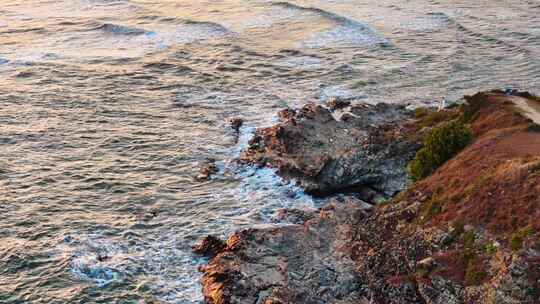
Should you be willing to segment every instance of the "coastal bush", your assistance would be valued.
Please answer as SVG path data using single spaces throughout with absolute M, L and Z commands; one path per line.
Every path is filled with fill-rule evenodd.
M 482 250 L 476 245 L 476 233 L 472 230 L 468 230 L 470 231 L 463 232 L 461 238 L 463 246 L 460 250 L 459 254 L 462 265 L 464 268 L 464 278 L 466 286 L 475 286 L 481 284 L 488 275 L 483 262 L 483 257 L 478 252 Z
M 414 158 L 409 165 L 409 172 L 413 180 L 416 181 L 428 176 L 434 172 L 440 166 L 453 157 L 470 143 L 473 137 L 472 132 L 466 125 L 456 120 L 443 124 L 433 129 L 427 136 L 423 144 L 423 148 L 419 150 Z

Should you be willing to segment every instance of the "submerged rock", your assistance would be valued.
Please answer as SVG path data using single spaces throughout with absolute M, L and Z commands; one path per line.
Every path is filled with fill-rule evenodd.
M 308 193 L 321 195 L 350 190 L 357 192 L 366 186 L 388 197 L 392 196 L 398 192 L 404 190 L 408 182 L 406 166 L 420 146 L 406 134 L 406 124 L 411 115 L 403 106 L 384 104 L 351 106 L 350 110 L 337 113 L 317 104 L 309 104 L 298 110 L 286 109 L 278 114 L 280 121 L 276 126 L 257 130 L 248 148 L 242 155 L 242 160 L 249 163 L 277 168 L 279 174 L 283 177 L 296 180 Z

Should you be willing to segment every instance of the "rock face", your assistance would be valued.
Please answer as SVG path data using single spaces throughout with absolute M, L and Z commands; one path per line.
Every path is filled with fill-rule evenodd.
M 416 265 L 422 268 L 424 264 L 414 262 L 429 255 L 434 246 L 426 241 L 422 233 L 404 232 L 397 239 L 398 223 L 412 220 L 418 208 L 418 203 L 407 206 L 388 206 L 383 213 L 375 209 L 364 209 L 358 202 L 350 201 L 345 203 L 329 205 L 321 210 L 318 216 L 300 225 L 293 225 L 277 228 L 243 231 L 230 236 L 226 248 L 215 256 L 207 266 L 200 268 L 204 275 L 202 283 L 206 303 L 216 304 L 239 303 L 341 303 L 427 303 L 415 279 Z M 441 295 L 429 295 L 437 302 Z
M 231 236 L 227 243 L 227 247 L 202 269 L 204 273 L 203 286 L 206 302 L 216 304 L 239 303 L 355 303 L 361 299 L 361 284 L 355 270 L 355 264 L 351 256 L 351 248 L 348 244 L 352 237 L 351 230 L 365 214 L 363 210 L 351 205 L 350 208 L 340 208 L 328 207 L 316 218 L 308 221 L 305 225 L 292 225 L 279 228 L 242 231 Z
M 272 127 L 258 130 L 241 159 L 249 163 L 277 168 L 280 175 L 286 178 L 296 180 L 308 193 L 325 195 L 340 191 L 352 190 L 358 191 L 362 188 L 370 188 L 389 197 L 406 188 L 407 180 L 406 166 L 420 146 L 407 136 L 405 126 L 410 114 L 404 107 L 386 104 L 349 106 L 345 108 L 333 107 L 332 111 L 320 105 L 309 104 L 298 110 L 286 109 L 279 113 L 280 122 Z
M 284 227 L 242 231 L 232 235 L 227 242 L 227 246 L 213 257 L 208 265 L 201 267 L 203 274 L 202 284 L 206 304 L 295 303 L 318 304 L 378 303 L 399 304 L 518 303 L 537 304 L 538 300 L 537 290 L 540 277 L 540 248 L 531 247 L 516 253 L 500 247 L 486 259 L 485 245 L 493 240 L 481 230 L 471 230 L 465 233 L 452 227 L 419 227 L 416 222 L 418 216 L 422 211 L 422 202 L 405 202 L 369 209 L 362 208 L 355 202 L 330 205 L 322 209 L 318 216 L 300 225 L 290 225 Z M 479 275 L 478 268 L 486 268 L 485 274 Z

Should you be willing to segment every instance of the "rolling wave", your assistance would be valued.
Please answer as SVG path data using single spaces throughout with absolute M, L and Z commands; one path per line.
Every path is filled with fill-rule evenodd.
M 356 45 L 373 46 L 382 44 L 387 45 L 392 44 L 384 36 L 365 23 L 315 7 L 305 7 L 286 2 L 276 2 L 271 5 L 289 9 L 296 10 L 313 14 L 323 18 L 336 25 L 334 28 L 314 35 L 302 45 L 313 48 L 322 48 L 335 45 Z
M 142 35 L 148 33 L 148 31 L 141 29 L 133 27 L 126 26 L 109 23 L 105 23 L 94 29 L 103 31 L 107 33 L 125 35 Z
M 305 7 L 294 4 L 287 2 L 276 2 L 271 5 L 289 9 L 312 13 L 320 16 L 338 24 L 339 25 L 356 27 L 365 28 L 368 30 L 372 30 L 370 27 L 363 23 L 331 12 L 319 8 L 313 7 Z

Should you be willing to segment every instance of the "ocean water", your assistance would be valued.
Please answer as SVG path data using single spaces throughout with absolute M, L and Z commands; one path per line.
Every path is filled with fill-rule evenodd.
M 237 229 L 278 224 L 274 215 L 280 207 L 315 208 L 322 203 L 277 177 L 271 170 L 238 166 L 234 161 L 256 128 L 273 124 L 278 109 L 339 97 L 370 103 L 432 104 L 444 97 L 451 101 L 483 89 L 512 87 L 540 92 L 540 2 L 533 0 L 514 1 L 342 0 L 271 1 L 253 0 L 2 0 L 0 6 L 0 303 L 198 303 L 202 302 L 197 266 L 205 261 L 191 253 L 190 245 L 207 234 L 225 235 Z M 193 180 L 205 159 L 216 158 L 220 171 L 211 181 L 199 182 Z M 230 117 L 242 117 L 246 121 L 239 137 L 227 127 Z

